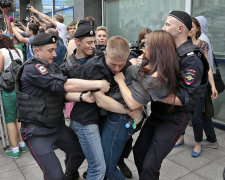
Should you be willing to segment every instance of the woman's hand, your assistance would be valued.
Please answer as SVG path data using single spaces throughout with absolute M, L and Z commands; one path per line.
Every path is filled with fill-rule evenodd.
M 94 95 L 89 91 L 88 92 L 83 94 L 82 97 L 85 102 L 90 103 L 94 103 L 95 101 Z
M 114 76 L 114 80 L 118 83 L 120 82 L 118 81 L 125 81 L 125 77 L 123 73 L 121 72 L 119 73 L 118 73 Z
M 218 93 L 215 87 L 212 87 L 211 90 L 212 92 L 211 97 L 212 99 L 216 99 L 218 97 Z

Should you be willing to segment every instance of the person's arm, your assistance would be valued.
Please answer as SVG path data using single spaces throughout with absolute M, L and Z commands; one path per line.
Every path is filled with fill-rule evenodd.
M 209 64 L 208 78 L 211 88 L 212 93 L 211 96 L 212 99 L 216 99 L 218 97 L 218 93 L 216 89 L 214 80 L 213 75 L 212 69 L 209 62 L 208 52 L 207 50 L 204 54 Z
M 6 25 L 7 31 L 10 35 L 12 38 L 13 34 L 11 24 L 11 23 L 8 17 L 7 13 L 10 7 L 6 7 L 8 8 L 0 8 L 4 16 L 5 21 Z
M 95 99 L 91 92 L 90 91 L 86 93 L 78 92 L 70 92 L 65 94 L 66 101 L 67 100 L 70 102 L 81 102 L 81 100 L 88 103 L 94 103 L 95 101 Z
M 132 96 L 132 94 L 130 90 L 126 84 L 125 82 L 125 78 L 122 72 L 119 73 L 114 76 L 114 78 L 118 85 L 123 98 L 130 110 L 132 110 L 132 111 L 137 109 L 141 107 L 143 104 L 140 103 L 135 100 Z
M 108 111 L 109 111 L 122 114 L 126 114 L 130 111 L 129 110 L 124 108 L 123 105 L 114 99 L 110 97 L 105 95 L 103 92 L 100 91 L 98 92 L 93 93 L 97 104 L 98 106 Z
M 110 87 L 108 82 L 105 80 L 90 80 L 74 79 L 67 79 L 67 80 L 64 84 L 64 90 L 67 92 L 80 92 L 84 91 L 100 89 L 102 92 L 106 92 L 108 91 Z
M 68 44 L 67 51 L 67 56 L 71 55 L 73 52 L 75 48 L 76 50 L 76 47 L 75 40 L 73 39 L 71 39 Z
M 174 96 L 174 94 L 172 94 L 170 95 L 164 99 L 162 100 L 160 100 L 160 102 L 173 105 L 182 106 L 183 105 L 180 100 L 177 96 Z
M 38 22 L 39 24 L 42 28 L 45 32 L 46 30 L 46 26 L 40 21 L 39 21 L 37 17 L 33 16 L 31 16 L 37 24 Z
M 4 68 L 4 58 L 0 49 L 0 73 Z
M 28 9 L 31 11 L 31 12 L 37 15 L 38 15 L 39 18 L 43 20 L 44 19 L 51 23 L 52 24 L 56 27 L 57 25 L 55 21 L 48 16 L 43 13 L 40 12 L 32 6 Z
M 26 38 L 19 33 L 16 28 L 14 24 L 12 22 L 12 29 L 14 34 L 19 41 L 25 43 L 30 43 L 30 42 L 29 38 Z

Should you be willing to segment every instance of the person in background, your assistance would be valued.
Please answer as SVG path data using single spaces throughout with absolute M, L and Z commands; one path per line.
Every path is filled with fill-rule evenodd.
M 97 55 L 104 55 L 104 51 L 106 50 L 106 46 L 108 39 L 108 31 L 106 27 L 104 26 L 98 26 L 96 29 L 95 34 L 96 32 L 96 41 L 95 50 L 94 54 Z
M 9 92 L 2 90 L 1 91 L 2 99 L 5 117 L 6 125 L 7 130 L 10 143 L 11 149 L 6 151 L 6 155 L 10 156 L 14 158 L 19 158 L 20 156 L 20 151 L 22 152 L 26 152 L 27 148 L 23 140 L 21 135 L 20 130 L 21 123 L 18 122 L 17 115 L 16 93 L 15 89 Z M 23 56 L 22 52 L 14 47 L 13 42 L 8 36 L 1 34 L 0 35 L 0 72 L 8 68 L 12 61 L 9 53 L 11 52 L 12 55 L 14 59 L 19 59 L 23 62 Z M 18 142 L 19 139 L 19 144 Z
M 67 27 L 68 40 L 70 40 L 74 38 L 74 34 L 76 29 L 77 21 L 75 20 L 71 22 Z
M 1 8 L 0 6 L 0 10 L 1 10 L 4 17 L 4 20 L 6 25 L 6 29 L 4 33 L 4 34 L 10 37 L 14 36 L 13 35 L 11 24 L 10 20 L 7 13 L 8 13 L 8 12 L 10 8 L 11 7 Z
M 23 31 L 17 27 L 16 27 L 14 23 L 11 23 L 12 29 L 14 34 L 19 41 L 25 43 L 27 47 L 26 49 L 27 55 L 26 59 L 29 59 L 33 57 L 34 55 L 34 54 L 31 44 L 34 38 L 38 33 L 39 29 L 39 26 L 36 24 L 32 23 L 28 23 L 27 26 L 26 31 Z
M 196 106 L 192 119 L 193 128 L 195 140 L 196 141 L 195 146 L 191 153 L 193 157 L 197 157 L 201 155 L 202 150 L 202 146 L 201 143 L 203 139 L 203 128 L 205 132 L 207 139 L 212 140 L 211 145 L 215 145 L 210 147 L 214 148 L 218 148 L 218 143 L 217 143 L 215 131 L 213 127 L 212 121 L 210 121 L 210 119 L 213 115 L 212 110 L 213 112 L 213 106 L 211 98 L 215 100 L 218 96 L 218 93 L 216 89 L 213 77 L 213 74 L 211 66 L 210 66 L 208 74 L 209 80 L 208 92 L 207 93 L 207 88 L 205 88 L 205 93 L 204 97 L 200 99 Z M 208 43 L 204 41 L 199 39 L 199 38 L 201 34 L 201 27 L 197 19 L 193 17 L 192 18 L 192 28 L 190 32 L 189 33 L 189 37 L 193 38 L 192 39 L 193 44 L 197 45 L 203 52 L 209 63 L 208 51 L 209 49 Z M 184 135 L 182 135 L 178 140 L 176 144 L 175 143 L 175 147 L 177 147 L 184 144 Z
M 52 25 L 56 28 L 59 34 L 59 37 L 63 39 L 64 44 L 67 48 L 67 29 L 65 24 L 63 24 L 64 20 L 63 16 L 62 16 L 58 14 L 54 15 L 54 18 L 52 19 L 48 16 L 41 12 L 40 12 L 32 6 L 30 6 L 29 10 L 33 13 L 37 15 L 44 23 Z
M 57 43 L 56 53 L 57 55 L 58 56 L 54 57 L 54 61 L 57 65 L 61 65 L 62 64 L 66 54 L 67 50 L 67 49 L 63 42 L 62 38 L 59 37 L 58 32 L 55 28 L 50 28 L 46 30 L 46 33 L 49 33 L 57 37 L 58 38 Z

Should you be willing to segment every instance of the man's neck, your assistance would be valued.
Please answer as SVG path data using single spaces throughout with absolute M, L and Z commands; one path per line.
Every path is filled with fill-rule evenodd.
M 77 59 L 86 58 L 87 56 L 82 53 L 82 52 L 77 49 L 75 56 Z
M 176 46 L 177 48 L 181 45 L 188 40 L 187 37 L 188 36 L 183 36 L 175 39 Z

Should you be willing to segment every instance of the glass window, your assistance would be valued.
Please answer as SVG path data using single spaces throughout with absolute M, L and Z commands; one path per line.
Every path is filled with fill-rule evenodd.
M 205 16 L 208 22 L 208 31 L 209 31 L 208 35 L 211 41 L 212 46 L 213 44 L 214 53 L 218 56 L 225 58 L 225 33 L 224 29 L 225 25 L 225 15 L 224 11 L 225 5 L 225 1 L 223 0 L 213 0 L 215 1 L 209 0 L 195 0 L 193 1 L 192 2 L 192 14 L 194 17 L 199 16 Z
M 105 24 L 109 30 L 110 36 L 114 35 L 118 35 L 122 36 L 126 38 L 130 41 L 137 41 L 138 35 L 141 29 L 148 26 L 151 30 L 161 29 L 170 10 L 185 10 L 185 0 L 157 0 L 159 1 L 151 0 L 143 0 L 139 1 L 135 0 L 105 0 Z

